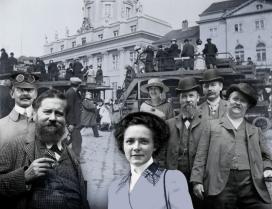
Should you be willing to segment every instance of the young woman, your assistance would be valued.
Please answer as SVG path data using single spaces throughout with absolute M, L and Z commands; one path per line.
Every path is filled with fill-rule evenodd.
M 146 101 L 141 105 L 140 110 L 140 111 L 147 112 L 154 114 L 165 120 L 174 117 L 174 113 L 173 110 L 172 105 L 162 98 L 162 94 L 164 94 L 169 91 L 169 88 L 163 84 L 163 83 L 160 79 L 156 78 L 153 78 L 149 80 L 147 84 L 141 87 L 141 91 L 145 93 L 148 93 L 151 99 Z
M 108 209 L 124 208 L 129 209 L 185 209 L 193 209 L 191 198 L 188 191 L 187 181 L 182 173 L 177 170 L 167 170 L 161 167 L 157 164 L 153 162 L 153 156 L 157 154 L 168 139 L 169 137 L 169 129 L 164 120 L 155 115 L 144 112 L 137 112 L 128 115 L 118 123 L 117 127 L 114 134 L 120 151 L 124 154 L 130 165 L 130 173 L 114 181 L 109 188 L 108 197 Z

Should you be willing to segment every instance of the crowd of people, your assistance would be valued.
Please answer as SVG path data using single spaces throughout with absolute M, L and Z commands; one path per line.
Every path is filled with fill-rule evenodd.
M 11 74 L 16 71 L 23 69 L 30 73 L 35 73 L 39 74 L 39 81 L 52 81 L 67 80 L 69 81 L 71 77 L 77 77 L 83 80 L 88 81 L 92 83 L 96 83 L 98 85 L 103 85 L 103 73 L 102 66 L 98 65 L 96 71 L 91 64 L 84 67 L 81 62 L 77 59 L 71 61 L 68 66 L 61 62 L 55 62 L 52 60 L 50 60 L 48 66 L 46 66 L 43 60 L 39 57 L 37 57 L 27 61 L 19 61 L 14 57 L 14 53 L 12 51 L 9 57 L 4 48 L 1 49 L 0 66 L 0 74 Z

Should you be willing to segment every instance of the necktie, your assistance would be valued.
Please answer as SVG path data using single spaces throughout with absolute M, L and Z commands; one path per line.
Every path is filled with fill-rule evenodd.
M 59 155 L 61 155 L 62 151 L 60 150 L 56 144 L 55 144 L 49 149 L 52 151 L 58 154 Z

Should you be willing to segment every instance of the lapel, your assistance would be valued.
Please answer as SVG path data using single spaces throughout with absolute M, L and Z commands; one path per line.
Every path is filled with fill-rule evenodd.
M 202 115 L 201 114 L 197 112 L 194 117 L 191 123 L 191 129 L 192 129 L 199 125 L 201 121 Z
M 35 159 L 35 154 L 37 154 L 38 153 L 37 146 L 35 146 L 36 142 L 35 144 L 35 132 L 33 128 L 32 131 L 29 131 L 26 136 L 26 142 L 25 142 L 26 144 L 25 149 L 24 147 L 26 154 L 27 157 L 32 163 Z
M 205 101 L 205 102 L 201 104 L 199 108 L 202 116 L 206 117 L 205 118 L 209 117 L 209 110 L 210 112 L 209 107 L 207 101 Z
M 257 131 L 257 127 L 254 126 L 249 123 L 245 120 L 244 123 L 245 121 L 246 133 L 247 139 L 249 140 L 251 136 L 255 134 Z
M 233 127 L 231 123 L 228 119 L 227 117 L 223 117 L 219 120 L 219 124 L 229 131 L 232 131 L 234 127 Z

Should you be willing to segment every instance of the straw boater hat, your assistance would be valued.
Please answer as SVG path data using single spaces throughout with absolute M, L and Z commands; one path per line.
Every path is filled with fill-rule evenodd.
M 149 82 L 141 87 L 141 91 L 145 93 L 148 93 L 148 88 L 151 87 L 160 87 L 162 90 L 162 92 L 168 92 L 169 90 L 169 88 L 165 85 L 163 83 L 159 78 L 153 78 L 147 81 Z
M 78 85 L 82 83 L 82 80 L 80 78 L 76 77 L 71 77 L 70 80 L 71 84 L 73 84 Z
M 218 70 L 214 69 L 210 69 L 206 70 L 203 74 L 203 76 L 202 80 L 198 81 L 201 83 L 206 83 L 210 82 L 217 81 L 223 82 L 224 81 L 223 77 L 220 76 Z
M 177 93 L 182 93 L 190 91 L 195 90 L 200 94 L 201 94 L 201 89 L 200 85 L 199 85 L 194 77 L 187 77 L 182 79 L 181 79 L 178 84 L 178 87 L 176 89 Z
M 253 87 L 246 83 L 241 83 L 237 84 L 232 84 L 228 89 L 226 93 L 226 98 L 228 99 L 231 93 L 235 91 L 237 91 L 241 93 L 247 98 L 250 105 L 250 107 L 254 107 L 257 103 L 258 98 L 257 97 L 257 93 Z

